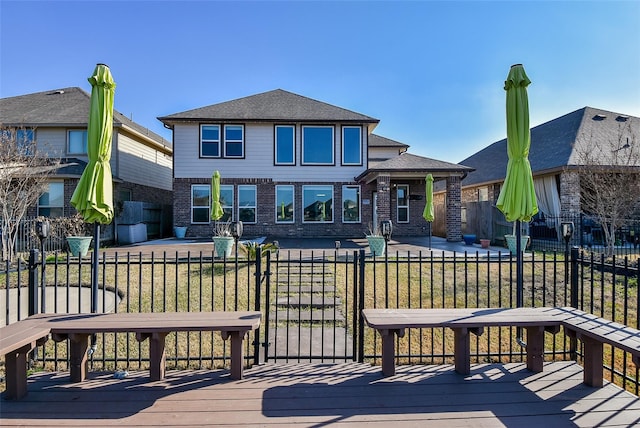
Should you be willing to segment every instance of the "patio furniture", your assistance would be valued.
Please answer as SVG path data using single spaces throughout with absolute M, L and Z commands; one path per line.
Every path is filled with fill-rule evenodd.
M 601 387 L 603 383 L 603 344 L 607 343 L 632 354 L 634 364 L 640 367 L 640 331 L 569 307 L 559 308 L 540 308 L 469 308 L 447 309 L 364 309 L 362 313 L 367 324 L 378 331 L 382 338 L 382 371 L 385 376 L 395 375 L 395 336 L 403 337 L 407 328 L 423 328 L 448 327 L 454 331 L 454 359 L 455 369 L 458 373 L 466 375 L 470 373 L 470 333 L 481 336 L 484 327 L 497 326 L 510 326 L 526 328 L 527 333 L 526 360 L 527 368 L 534 372 L 542 372 L 544 358 L 544 332 L 557 333 L 562 326 L 567 330 L 568 334 L 580 339 L 584 345 L 584 384 Z
M 165 375 L 165 338 L 168 333 L 176 331 L 220 331 L 224 340 L 231 338 L 231 361 L 230 378 L 235 379 L 243 379 L 243 340 L 247 332 L 259 328 L 262 313 L 253 311 L 215 311 L 213 312 L 172 312 L 142 313 L 38 314 L 0 329 L 2 339 L 0 353 L 7 355 L 7 361 L 16 361 L 7 365 L 7 391 L 11 391 L 11 398 L 17 399 L 26 394 L 26 355 L 36 342 L 42 342 L 50 334 L 55 341 L 69 340 L 70 378 L 73 383 L 85 380 L 88 370 L 87 352 L 90 336 L 95 333 L 116 332 L 135 332 L 137 341 L 150 340 L 150 376 L 152 380 L 162 380 Z M 21 330 L 26 330 L 23 334 L 17 333 Z

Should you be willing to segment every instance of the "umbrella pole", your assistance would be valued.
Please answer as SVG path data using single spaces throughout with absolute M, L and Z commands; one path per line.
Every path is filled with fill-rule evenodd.
M 515 225 L 516 229 L 515 233 L 516 239 L 516 305 L 518 308 L 523 306 L 523 256 L 521 242 L 521 224 L 520 220 L 516 220 Z M 516 342 L 521 346 L 526 348 L 527 345 L 522 336 L 522 327 L 517 327 L 517 335 Z
M 92 268 L 91 291 L 91 313 L 97 313 L 98 303 L 98 267 L 99 263 L 98 254 L 99 248 L 100 226 L 98 222 L 94 222 L 94 234 L 93 238 L 94 246 L 94 250 L 92 254 Z M 94 332 L 91 337 L 91 346 L 87 353 L 91 359 L 91 366 L 93 363 L 93 354 L 97 348 L 97 336 Z

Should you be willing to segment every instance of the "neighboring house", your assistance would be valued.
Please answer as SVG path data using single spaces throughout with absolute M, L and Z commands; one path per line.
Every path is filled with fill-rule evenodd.
M 559 231 L 557 219 L 567 218 L 573 220 L 583 212 L 580 199 L 581 191 L 580 177 L 576 169 L 584 163 L 585 153 L 598 154 L 590 158 L 597 159 L 597 167 L 607 168 L 631 159 L 637 162 L 640 149 L 640 118 L 589 107 L 585 107 L 532 128 L 531 133 L 531 146 L 529 156 L 540 213 L 533 224 L 545 225 L 539 230 L 550 229 L 550 237 L 556 237 Z M 504 139 L 494 143 L 459 163 L 476 169 L 462 181 L 462 204 L 487 201 L 495 206 L 505 176 L 508 159 L 507 152 L 507 141 Z M 629 173 L 637 174 L 637 169 Z M 640 163 L 631 166 L 640 167 Z M 545 218 L 553 219 L 545 222 Z
M 37 206 L 28 213 L 32 216 L 39 215 L 54 217 L 72 215 L 76 211 L 70 204 L 70 199 L 87 162 L 87 129 L 91 95 L 77 87 L 66 88 L 0 99 L 0 125 L 4 127 L 24 127 L 37 143 L 39 150 L 44 150 L 52 156 L 61 158 L 63 165 L 52 178 L 46 191 L 41 197 Z M 172 203 L 172 151 L 171 143 L 114 110 L 111 164 L 114 186 L 114 202 L 139 201 L 168 206 Z M 168 212 L 168 223 L 172 212 Z
M 426 174 L 431 172 L 436 180 L 446 180 L 449 209 L 447 220 L 447 239 L 460 241 L 460 181 L 472 168 L 407 154 L 408 145 L 372 134 L 378 119 L 282 90 L 268 92 L 161 117 L 165 126 L 173 130 L 174 158 L 174 223 L 178 226 L 188 226 L 188 236 L 211 236 L 214 224 L 210 219 L 210 179 L 215 169 L 221 172 L 221 199 L 225 214 L 221 221 L 243 221 L 245 236 L 300 237 L 363 237 L 370 225 L 389 219 L 394 222 L 394 235 L 427 235 L 427 224 L 422 217 Z

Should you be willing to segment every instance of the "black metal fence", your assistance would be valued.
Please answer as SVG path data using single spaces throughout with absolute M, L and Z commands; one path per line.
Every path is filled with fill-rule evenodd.
M 256 363 L 365 361 L 379 363 L 382 343 L 373 330 L 365 327 L 360 314 L 363 308 L 393 308 L 514 307 L 516 303 L 515 259 L 506 252 L 500 257 L 488 257 L 489 253 L 477 252 L 451 257 L 420 253 L 372 258 L 363 251 L 331 251 L 310 254 L 281 251 L 253 260 L 239 258 L 221 259 L 199 252 L 180 257 L 178 253 L 101 255 L 99 271 L 99 311 L 130 312 L 261 310 L 263 314 L 263 325 L 246 340 L 247 361 Z M 523 280 L 525 306 L 575 306 L 590 313 L 640 329 L 640 298 L 638 292 L 639 263 L 629 258 L 608 260 L 601 256 L 579 252 L 576 247 L 567 258 L 563 252 L 534 252 L 525 254 Z M 5 302 L 3 322 L 7 324 L 40 310 L 44 296 L 47 312 L 90 312 L 91 259 L 74 259 L 57 253 L 46 265 L 44 287 L 28 292 L 28 284 L 43 285 L 41 265 L 20 265 L 12 271 L 8 262 L 0 276 Z M 227 364 L 229 356 L 228 345 L 214 333 L 175 333 L 167 337 L 167 366 L 177 368 L 213 368 Z M 400 363 L 443 364 L 453 360 L 453 335 L 445 329 L 413 329 L 397 343 Z M 91 357 L 94 370 L 138 369 L 148 367 L 148 344 L 136 342 L 134 334 L 99 334 L 97 348 Z M 516 330 L 508 328 L 489 328 L 472 342 L 473 362 L 524 361 L 525 351 L 515 342 Z M 629 355 L 618 349 L 606 348 L 606 371 L 613 380 L 638 395 L 640 386 L 638 372 Z M 37 364 L 46 369 L 65 370 L 68 364 L 66 343 L 55 344 L 51 341 L 37 351 Z M 580 349 L 572 349 L 570 339 L 562 331 L 555 336 L 547 335 L 545 348 L 547 360 L 581 358 Z

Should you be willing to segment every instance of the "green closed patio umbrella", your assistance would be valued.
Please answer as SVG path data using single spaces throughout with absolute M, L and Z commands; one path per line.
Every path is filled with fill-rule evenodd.
M 497 201 L 497 206 L 504 214 L 507 221 L 515 222 L 516 236 L 516 280 L 517 306 L 521 307 L 523 303 L 523 266 L 521 238 L 521 221 L 529 222 L 538 211 L 531 168 L 528 157 L 531 144 L 529 122 L 529 112 L 527 88 L 531 82 L 527 76 L 521 63 L 511 66 L 504 88 L 506 92 L 507 151 L 508 155 L 508 161 L 505 180 Z
M 91 312 L 97 312 L 98 294 L 98 256 L 100 229 L 100 224 L 110 224 L 114 217 L 113 203 L 113 187 L 110 160 L 112 144 L 113 124 L 113 111 L 115 84 L 108 66 L 104 64 L 97 64 L 93 73 L 88 79 L 92 87 L 91 93 L 87 135 L 87 147 L 88 163 L 71 198 L 71 203 L 83 217 L 86 223 L 94 223 L 94 250 L 92 256 L 92 297 Z
M 224 215 L 224 211 L 220 202 L 220 174 L 218 170 L 215 170 L 212 176 L 211 185 L 211 213 L 210 218 L 215 221 L 220 219 Z
M 425 176 L 425 196 L 426 200 L 425 205 L 423 212 L 423 216 L 425 220 L 429 223 L 429 248 L 431 248 L 432 224 L 434 220 L 433 194 L 433 177 L 430 173 Z

